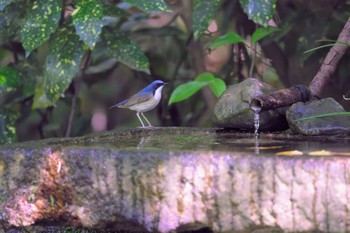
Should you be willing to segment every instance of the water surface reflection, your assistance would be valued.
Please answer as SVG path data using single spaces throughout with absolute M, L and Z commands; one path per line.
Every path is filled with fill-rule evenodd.
M 122 140 L 118 139 L 104 142 L 116 148 L 124 150 L 138 150 L 181 151 L 213 151 L 246 153 L 250 155 L 262 155 L 271 156 L 277 153 L 287 151 L 298 151 L 302 154 L 307 155 L 311 152 L 325 150 L 340 154 L 350 152 L 350 140 L 348 139 L 333 138 L 329 140 L 325 138 L 312 138 L 302 137 L 291 138 L 287 136 L 279 135 L 275 137 L 270 134 L 261 134 L 258 138 L 249 133 L 233 134 L 212 133 L 188 135 L 157 133 L 155 134 L 137 136 Z

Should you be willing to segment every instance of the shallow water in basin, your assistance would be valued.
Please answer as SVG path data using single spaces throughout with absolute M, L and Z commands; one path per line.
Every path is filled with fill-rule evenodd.
M 123 150 L 166 151 L 215 151 L 244 154 L 266 155 L 269 156 L 273 155 L 296 156 L 308 156 L 312 153 L 317 156 L 328 156 L 332 155 L 337 156 L 350 156 L 350 138 L 324 137 L 290 137 L 279 134 L 261 134 L 257 139 L 254 134 L 240 133 L 231 134 L 213 133 L 185 134 L 167 134 L 162 132 L 158 133 L 146 135 L 139 135 L 126 139 L 117 139 L 104 142 L 114 148 Z

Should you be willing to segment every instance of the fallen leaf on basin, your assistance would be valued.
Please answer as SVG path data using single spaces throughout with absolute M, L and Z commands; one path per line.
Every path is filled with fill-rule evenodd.
M 318 151 L 312 151 L 308 153 L 308 155 L 315 156 L 330 156 L 334 155 L 334 153 L 330 151 L 322 150 Z
M 319 151 L 313 151 L 308 153 L 308 155 L 315 156 L 350 156 L 350 152 L 334 152 L 325 150 L 321 150 Z
M 301 151 L 295 150 L 291 150 L 293 151 L 284 151 L 276 153 L 275 155 L 280 156 L 299 156 L 303 155 L 303 152 Z

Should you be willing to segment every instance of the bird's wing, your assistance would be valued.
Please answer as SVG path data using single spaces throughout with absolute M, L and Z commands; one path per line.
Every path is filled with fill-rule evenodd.
M 129 100 L 125 100 L 121 102 L 114 105 L 109 108 L 110 109 L 114 108 L 115 107 L 121 107 Z
M 114 105 L 110 107 L 110 109 L 115 107 L 126 108 L 127 108 L 139 103 L 145 102 L 150 99 L 153 95 L 152 93 L 138 93 L 132 96 L 128 99 Z
M 151 98 L 152 98 L 153 94 L 154 93 L 147 92 L 149 93 L 138 93 L 130 97 L 127 101 L 122 107 L 130 107 L 136 104 L 145 102 Z

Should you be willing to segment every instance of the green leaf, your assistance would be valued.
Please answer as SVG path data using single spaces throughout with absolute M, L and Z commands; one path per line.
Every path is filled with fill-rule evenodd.
M 102 35 L 103 41 L 106 47 L 106 50 L 110 55 L 131 68 L 149 73 L 149 63 L 147 58 L 143 52 L 136 43 L 129 39 L 125 34 L 120 31 L 115 30 L 113 31 L 103 30 Z
M 0 11 L 4 10 L 6 6 L 10 4 L 13 0 L 0 0 Z
M 75 33 L 74 27 L 70 25 L 64 25 L 51 37 L 49 47 L 48 55 L 45 62 L 44 72 L 44 76 L 42 80 L 39 84 L 35 93 L 34 99 L 33 108 L 44 108 L 53 105 L 66 90 L 69 86 L 72 80 L 78 72 L 83 54 L 83 44 Z
M 182 101 L 190 97 L 197 92 L 207 84 L 203 82 L 197 82 L 193 81 L 183 84 L 179 85 L 173 92 L 170 97 L 169 102 L 168 104 L 170 105 L 174 103 Z
M 196 77 L 195 81 L 197 82 L 201 82 L 207 84 L 208 84 L 215 79 L 215 77 L 212 73 L 206 72 L 200 74 Z
M 197 92 L 202 88 L 208 84 L 210 88 L 213 92 L 215 96 L 220 97 L 222 93 L 226 90 L 226 86 L 224 82 L 224 81 L 219 78 L 217 78 L 212 74 L 208 72 L 206 72 L 197 76 L 195 80 L 178 86 L 172 93 L 168 104 L 170 105 L 173 103 L 179 102 L 184 100 L 190 97 Z
M 30 52 L 36 48 L 48 39 L 52 33 L 56 31 L 61 14 L 61 1 L 55 0 L 34 0 L 31 4 L 26 14 L 25 19 L 24 25 L 21 29 L 21 38 L 23 46 L 26 51 L 27 57 Z
M 240 3 L 244 11 L 248 16 L 248 18 L 252 20 L 256 23 L 265 26 L 267 26 L 269 21 L 272 19 L 276 6 L 276 1 L 278 0 L 267 0 L 269 1 L 263 0 L 239 0 Z
M 42 74 L 42 70 L 41 66 L 39 69 L 39 65 L 32 61 L 30 63 L 29 59 L 26 59 L 16 64 L 14 68 L 18 74 L 20 85 L 22 88 L 22 97 L 25 98 L 34 95 L 36 88 L 38 76 L 39 78 Z
M 53 101 L 50 100 L 46 94 L 43 87 L 44 83 L 43 81 L 41 82 L 39 82 L 37 87 L 36 87 L 33 99 L 33 103 L 32 107 L 33 109 L 44 108 L 51 106 L 54 104 Z M 40 78 L 44 80 L 44 78 L 42 77 Z
M 17 140 L 15 124 L 16 121 L 19 116 L 19 112 L 18 111 L 14 112 L 9 110 L 5 108 L 0 109 L 0 145 L 5 144 L 17 142 Z
M 297 121 L 304 120 L 306 120 L 318 118 L 327 117 L 341 115 L 350 115 L 350 112 L 334 112 L 332 113 L 328 113 L 316 115 L 304 117 L 297 119 Z
M 336 40 L 328 39 L 319 39 L 321 40 L 317 40 L 317 42 L 332 42 L 337 45 L 346 46 L 350 46 L 350 43 L 347 43 Z
M 0 67 L 0 87 L 3 88 L 17 88 L 19 84 L 19 78 L 15 70 L 9 67 Z
M 99 0 L 80 0 L 77 4 L 75 9 L 72 15 L 73 19 L 73 22 L 75 26 L 76 32 L 84 42 L 86 44 L 92 49 L 93 49 L 101 33 L 103 25 L 103 3 Z
M 50 196 L 50 207 L 53 208 L 55 204 L 55 199 L 51 194 Z
M 214 19 L 219 8 L 221 6 L 222 0 L 196 0 L 195 3 L 193 10 L 193 14 L 192 17 L 194 38 L 197 39 L 205 32 L 212 21 Z
M 216 78 L 213 74 L 208 72 L 204 72 L 196 77 L 195 82 L 200 82 L 206 85 L 209 85 L 210 88 L 213 92 L 216 97 L 220 97 L 222 93 L 226 90 L 226 86 L 225 82 L 221 79 L 220 78 Z
M 236 33 L 234 32 L 230 32 L 224 35 L 219 37 L 212 41 L 212 44 L 210 48 L 213 49 L 217 48 L 224 45 L 239 43 L 244 43 L 244 41 L 242 37 Z
M 25 10 L 26 8 L 24 3 L 16 2 L 18 3 L 13 3 L 9 5 L 2 11 L 0 11 L 0 44 L 3 44 L 7 42 L 12 40 L 16 40 L 16 41 L 20 40 L 19 31 L 23 24 L 23 19 L 25 14 Z
M 124 0 L 124 2 L 127 2 L 136 7 L 144 11 L 149 13 L 156 12 L 164 12 L 171 11 L 163 0 Z
M 25 76 L 27 77 L 23 78 L 21 67 L 23 62 L 19 62 L 14 64 L 10 67 L 0 67 L 0 102 L 4 107 L 8 104 L 13 107 L 15 102 L 21 101 L 27 97 L 28 97 L 25 92 L 31 87 L 35 88 L 36 81 L 35 76 L 38 67 L 35 67 L 35 71 L 30 70 L 26 69 Z M 33 91 L 29 96 L 33 95 Z M 18 109 L 15 110 L 18 111 Z M 28 60 L 23 60 L 26 61 Z
M 319 46 L 316 47 L 303 52 L 303 54 L 307 54 L 323 48 L 328 47 L 332 47 L 336 44 L 328 44 Z
M 278 31 L 280 29 L 273 27 L 261 27 L 259 28 L 255 31 L 254 32 L 252 36 L 252 43 L 255 43 L 260 40 L 274 32 Z
M 316 47 L 308 50 L 302 53 L 307 54 L 313 52 L 322 48 L 328 47 L 332 47 L 336 45 L 340 46 L 344 46 L 349 47 L 350 45 L 350 44 L 334 40 L 318 40 L 318 42 L 332 42 L 329 44 L 327 44 L 319 46 Z
M 210 88 L 216 97 L 220 97 L 226 89 L 226 85 L 224 81 L 223 80 L 219 78 L 216 78 L 212 80 L 209 85 Z

